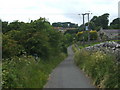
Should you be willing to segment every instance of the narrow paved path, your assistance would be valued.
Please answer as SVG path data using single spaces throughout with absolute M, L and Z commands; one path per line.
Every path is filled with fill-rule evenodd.
M 62 62 L 58 65 L 59 66 L 55 68 L 51 74 L 47 83 L 45 86 L 45 88 L 94 88 L 94 87 L 90 82 L 90 81 L 85 75 L 82 71 L 80 71 L 78 67 L 75 66 L 73 58 L 74 54 L 72 50 L 72 46 L 68 47 L 68 57 Z

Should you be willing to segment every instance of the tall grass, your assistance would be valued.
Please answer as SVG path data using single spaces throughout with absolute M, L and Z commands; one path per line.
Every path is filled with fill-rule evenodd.
M 66 55 L 62 53 L 57 56 L 53 57 L 51 57 L 51 59 L 49 61 L 45 61 L 38 59 L 37 63 L 34 58 L 35 57 L 30 56 L 26 57 L 27 56 L 21 57 L 15 57 L 11 60 L 10 61 L 8 60 L 3 61 L 3 68 L 2 70 L 3 80 L 2 82 L 3 88 L 43 88 L 43 87 L 47 81 L 49 75 L 54 68 L 63 60 L 64 60 L 64 59 Z
M 115 62 L 115 57 L 107 54 L 103 54 L 105 53 L 99 51 L 95 52 L 89 52 L 83 49 L 80 49 L 82 50 L 76 52 L 74 57 L 76 65 L 84 71 L 85 71 L 87 75 L 93 79 L 93 84 L 97 86 L 97 87 L 104 88 L 116 88 L 120 87 L 120 82 L 117 80 L 120 80 L 118 66 L 119 64 Z

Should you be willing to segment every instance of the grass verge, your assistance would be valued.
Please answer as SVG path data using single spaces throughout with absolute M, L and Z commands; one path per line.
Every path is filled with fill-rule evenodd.
M 79 44 L 79 48 L 81 49 L 89 46 L 94 46 L 94 45 L 106 42 L 108 41 L 98 42 L 100 41 L 96 42 L 92 42 L 85 44 L 87 43 L 83 44 Z M 120 42 L 120 40 L 109 40 L 109 42 L 112 41 L 116 42 Z
M 56 66 L 67 56 L 63 53 L 60 54 L 56 56 L 52 57 L 51 58 L 51 59 L 47 61 L 40 60 L 40 59 L 36 62 L 34 58 L 35 57 L 30 56 L 26 57 L 27 56 L 20 57 L 16 57 L 12 58 L 12 60 L 8 61 L 10 60 L 4 60 L 2 64 L 3 64 L 2 67 L 3 67 L 2 70 L 2 74 L 3 78 L 2 82 L 3 88 L 43 88 L 43 87 L 46 83 L 49 75 Z
M 83 49 L 80 50 L 76 52 L 75 51 L 75 55 L 74 57 L 76 65 L 85 72 L 86 72 L 87 75 L 92 78 L 93 82 L 93 84 L 100 88 L 120 88 L 120 82 L 119 84 L 120 78 L 119 73 L 120 69 L 119 66 L 118 68 L 119 64 L 115 62 L 115 57 L 107 54 L 105 54 L 99 51 L 95 52 L 89 52 Z

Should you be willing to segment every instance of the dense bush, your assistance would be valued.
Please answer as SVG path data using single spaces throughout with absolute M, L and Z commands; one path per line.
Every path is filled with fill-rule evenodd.
M 3 81 L 2 82 L 3 88 L 43 88 L 43 87 L 47 81 L 48 78 L 50 73 L 51 73 L 52 69 L 56 67 L 63 59 L 64 61 L 65 55 L 66 54 L 62 53 L 54 57 L 51 57 L 49 61 L 46 61 L 46 62 L 40 59 L 40 58 L 36 61 L 33 56 L 27 56 L 29 57 L 24 56 L 20 57 L 14 57 L 10 60 L 8 59 L 6 59 L 3 61 L 2 74 Z
M 90 40 L 97 40 L 98 36 L 97 31 L 90 31 Z
M 2 44 L 3 51 L 2 55 L 3 59 L 2 67 L 3 65 L 2 71 L 3 79 L 2 83 L 3 87 L 14 88 L 42 88 L 46 82 L 49 75 L 53 68 L 64 59 L 67 53 L 67 47 L 68 45 L 67 40 L 69 40 L 68 37 L 65 36 L 61 33 L 57 31 L 55 31 L 48 21 L 45 20 L 47 19 L 41 18 L 40 19 L 33 21 L 29 22 L 31 23 L 18 22 L 20 21 L 11 22 L 10 24 L 6 23 L 4 23 L 3 28 L 3 46 Z
M 101 88 L 118 88 L 120 83 L 117 81 L 120 79 L 118 75 L 119 75 L 118 70 L 118 63 L 115 62 L 115 57 L 110 55 L 104 54 L 104 53 L 99 51 L 97 52 L 90 52 L 86 51 L 83 49 L 81 50 L 76 52 L 75 55 L 75 61 L 76 65 L 86 72 L 88 76 L 90 76 L 93 80 L 94 85 L 95 85 Z
M 18 42 L 12 39 L 7 35 L 3 35 L 3 44 L 2 53 L 3 53 L 2 57 L 5 58 L 10 58 L 14 56 L 19 55 L 21 50 L 22 50 L 22 46 L 16 43 Z
M 88 41 L 88 37 L 90 40 L 97 40 L 98 38 L 97 31 L 80 31 L 82 32 L 78 32 L 76 35 L 79 41 Z
M 29 23 L 23 23 L 16 21 L 9 24 L 5 26 L 3 30 L 6 28 L 9 29 L 8 31 L 6 30 L 3 35 L 3 58 L 11 58 L 11 57 L 25 53 L 28 55 L 32 55 L 36 54 L 39 57 L 44 59 L 48 59 L 51 55 L 54 55 L 63 51 L 63 48 L 68 48 L 63 44 L 67 43 L 64 40 L 65 37 L 60 32 L 53 30 L 52 26 L 50 25 L 48 21 L 47 22 L 44 18 L 40 18 L 40 19 L 33 21 Z M 20 28 L 17 29 L 17 28 L 18 27 Z

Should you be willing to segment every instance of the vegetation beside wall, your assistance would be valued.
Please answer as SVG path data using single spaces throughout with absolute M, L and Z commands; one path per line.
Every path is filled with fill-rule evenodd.
M 76 34 L 78 42 L 79 41 L 88 41 L 88 39 L 91 41 L 97 40 L 98 38 L 98 36 L 97 31 L 93 30 L 95 31 L 85 31 L 79 32 Z
M 115 62 L 115 57 L 107 54 L 103 54 L 105 53 L 99 51 L 95 52 L 89 52 L 83 49 L 80 50 L 75 52 L 75 56 L 74 57 L 76 65 L 85 72 L 86 72 L 87 75 L 92 78 L 93 82 L 93 84 L 100 88 L 116 88 L 120 87 L 119 82 L 120 78 L 119 76 L 119 72 L 120 68 L 119 67 L 118 68 L 119 64 Z M 74 45 L 73 48 L 75 48 Z

